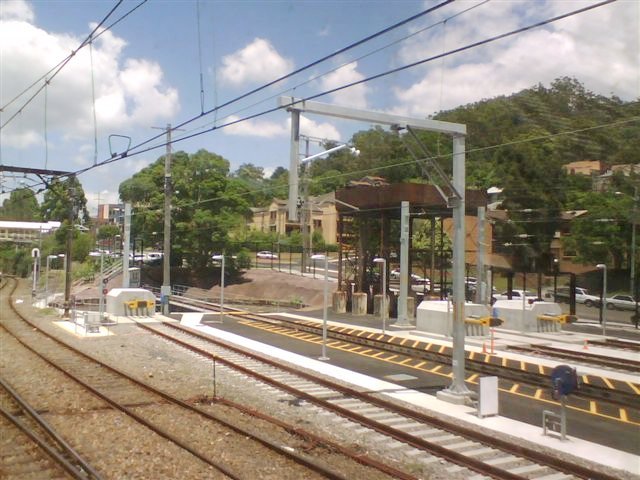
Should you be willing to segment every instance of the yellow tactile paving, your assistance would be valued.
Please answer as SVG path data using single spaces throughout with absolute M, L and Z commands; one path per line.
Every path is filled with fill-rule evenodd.
M 354 345 L 343 341 L 336 341 L 327 345 L 334 348 L 392 363 L 398 365 L 435 374 L 448 378 L 452 378 L 452 373 L 449 369 L 443 370 L 443 365 L 434 365 L 427 361 L 422 360 L 411 366 L 412 358 L 401 355 L 392 354 L 388 357 L 384 357 L 386 352 Z M 600 408 L 597 402 L 588 400 L 581 407 L 580 402 L 573 405 L 567 405 L 569 409 L 595 415 L 606 419 L 620 421 L 640 426 L 640 419 L 634 414 L 632 419 L 626 409 L 617 407 L 612 409 L 608 407 L 604 410 Z M 550 398 L 550 392 L 544 389 L 515 384 L 509 384 L 509 386 L 499 387 L 500 391 L 550 404 L 559 404 Z M 298 339 L 315 343 L 321 341 L 317 334 L 308 334 L 303 337 L 297 335 L 301 332 L 282 327 L 275 331 L 271 325 L 265 326 L 256 325 L 256 321 L 241 321 L 240 323 L 272 332 L 280 333 Z M 511 365 L 515 368 L 519 364 L 521 370 L 527 371 L 528 367 L 543 372 L 544 370 L 540 365 L 519 361 L 512 361 Z M 370 338 L 378 334 L 378 339 L 386 337 L 376 332 L 369 332 L 353 328 L 353 336 Z M 430 350 L 434 344 L 414 340 L 413 347 L 424 346 L 424 350 Z M 625 382 L 631 391 L 640 395 L 640 388 L 631 382 Z M 611 388 L 615 388 L 610 380 L 603 377 L 596 377 Z M 495 357 L 497 362 L 505 366 L 509 366 L 508 359 Z M 477 383 L 478 374 L 473 374 L 466 380 L 473 384 Z M 586 375 L 581 376 L 583 383 L 590 384 L 595 383 Z M 435 344 L 435 348 L 441 353 L 446 350 L 447 346 Z M 485 353 L 485 361 L 491 361 L 491 355 Z M 403 338 L 402 343 L 412 342 L 410 340 Z M 317 324 L 310 324 L 315 328 Z M 391 337 L 397 339 L 400 337 Z

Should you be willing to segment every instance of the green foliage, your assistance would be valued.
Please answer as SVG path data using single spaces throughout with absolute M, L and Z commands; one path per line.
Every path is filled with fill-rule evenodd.
M 110 239 L 115 237 L 115 236 L 120 234 L 120 226 L 112 224 L 100 226 L 97 232 L 97 239 L 102 240 Z
M 243 178 L 229 177 L 229 162 L 222 157 L 204 150 L 200 150 L 194 154 L 176 152 L 172 157 L 173 206 L 172 211 L 172 265 L 178 257 L 184 259 L 191 268 L 200 268 L 209 264 L 212 252 L 225 250 L 224 246 L 229 243 L 229 233 L 244 225 L 245 218 L 250 215 L 247 179 L 257 172 L 247 166 L 242 171 Z M 132 238 L 141 238 L 145 246 L 158 241 L 158 232 L 163 232 L 164 206 L 164 156 L 154 163 L 121 184 L 119 189 L 121 200 L 132 203 L 134 207 Z
M 85 233 L 78 233 L 75 237 L 73 243 L 72 256 L 73 260 L 82 262 L 86 259 L 89 253 L 93 248 L 95 242 L 93 236 L 89 234 Z
M 576 252 L 576 260 L 585 263 L 607 263 L 616 268 L 621 268 L 624 257 L 629 255 L 631 233 L 630 231 L 629 214 L 632 200 L 630 196 L 625 197 L 611 193 L 605 194 L 598 192 L 587 192 L 573 203 L 575 210 L 588 209 L 587 214 L 574 220 L 571 225 L 571 235 L 564 239 L 565 248 Z
M 5 199 L 0 209 L 0 219 L 12 221 L 39 221 L 40 215 L 38 202 L 34 193 L 31 189 L 25 188 L 20 188 L 11 192 L 9 198 Z
M 591 179 L 583 176 L 567 176 L 561 167 L 571 162 L 585 160 L 599 160 L 608 165 L 640 163 L 640 121 L 640 102 L 624 102 L 616 97 L 606 97 L 589 91 L 577 80 L 565 77 L 556 80 L 548 87 L 539 85 L 514 94 L 482 101 L 437 114 L 434 119 L 466 124 L 467 128 L 466 151 L 466 187 L 486 190 L 493 185 L 504 188 L 504 208 L 509 210 L 510 223 L 496 225 L 495 236 L 504 253 L 514 254 L 521 269 L 547 269 L 552 261 L 548 254 L 554 233 L 560 228 L 562 210 L 589 208 L 593 201 L 586 201 L 592 188 Z M 377 127 L 354 135 L 352 141 L 362 152 L 356 159 L 344 150 L 313 162 L 310 168 L 312 178 L 310 193 L 314 195 L 333 190 L 346 184 L 351 179 L 373 174 L 384 177 L 390 182 L 430 182 L 421 162 L 410 155 L 408 147 L 418 155 L 432 157 L 449 176 L 452 169 L 450 136 L 417 130 L 416 134 L 425 151 L 420 150 L 415 140 L 405 132 L 395 135 Z M 613 234 L 620 246 L 609 250 L 612 261 L 617 264 L 630 255 L 626 251 L 631 222 L 628 214 L 626 219 L 619 219 L 620 233 L 611 232 L 597 223 L 589 233 L 582 225 L 580 233 L 588 236 Z M 629 196 L 633 189 L 629 184 L 640 185 L 640 179 L 625 180 L 621 175 L 613 179 L 611 191 L 626 191 Z M 584 241 L 571 240 L 581 259 L 594 258 L 601 252 L 593 253 Z M 372 232 L 367 241 L 375 243 L 376 233 Z
M 74 224 L 77 222 L 86 223 L 90 217 L 86 207 L 87 201 L 84 192 L 80 183 L 74 175 L 63 180 L 55 178 L 48 187 L 44 195 L 43 203 L 40 208 L 42 217 L 45 221 L 51 220 L 65 222 L 69 223 L 71 218 Z
M 0 244 L 0 271 L 6 274 L 15 275 L 21 277 L 27 277 L 32 271 L 33 265 L 33 261 L 31 257 L 31 247 L 24 247 L 11 244 L 4 244 Z
M 74 263 L 72 269 L 72 275 L 74 280 L 81 279 L 86 281 L 94 279 L 97 272 L 99 272 L 99 261 L 88 260 L 82 263 Z M 75 260 L 75 253 L 74 258 Z
M 238 269 L 247 269 L 251 268 L 252 262 L 252 255 L 250 251 L 245 248 L 241 248 L 238 252 L 236 256 L 235 263 Z

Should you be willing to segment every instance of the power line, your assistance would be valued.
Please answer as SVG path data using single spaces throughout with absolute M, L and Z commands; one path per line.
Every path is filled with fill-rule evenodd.
M 445 57 L 500 40 L 504 38 L 518 34 L 594 9 L 616 1 L 617 0 L 607 0 L 554 17 L 517 29 L 476 42 L 430 57 L 356 81 L 303 98 L 302 102 L 318 98 L 333 93 L 389 75 Z M 183 141 L 207 133 L 266 115 L 286 107 L 272 108 L 216 126 L 207 129 L 175 140 L 175 142 Z M 263 86 L 224 104 L 216 108 L 216 110 L 267 87 Z M 134 150 L 160 137 L 158 135 L 133 147 Z M 130 156 L 145 152 L 158 147 L 126 154 Z M 183 126 L 200 117 L 195 117 L 180 124 L 179 127 Z M 118 160 L 117 156 L 102 163 L 109 163 Z M 281 79 L 279 79 L 266 85 L 270 86 Z M 338 52 L 342 52 L 351 47 L 346 47 Z M 295 73 L 309 67 L 304 67 L 293 73 Z M 316 61 L 309 65 L 315 65 L 320 61 Z M 288 78 L 292 73 L 280 78 Z M 205 115 L 214 111 L 210 109 Z M 327 55 L 324 59 L 331 57 Z M 388 31 L 390 27 L 383 31 Z M 363 43 L 360 41 L 355 44 Z
M 10 101 L 0 108 L 0 112 L 4 111 L 17 100 L 39 83 L 45 80 L 43 84 L 5 123 L 0 126 L 0 130 L 8 124 L 30 104 L 35 98 L 67 64 L 79 51 L 101 36 L 104 32 L 108 31 L 135 11 L 149 0 L 143 0 L 137 5 L 111 24 L 96 34 L 96 33 L 124 0 L 118 0 L 118 2 L 75 50 L 72 51 L 69 55 L 15 96 Z M 54 73 L 49 77 L 52 72 Z
M 282 90 L 261 100 L 257 101 L 252 104 L 228 114 L 222 118 L 228 118 L 261 104 L 279 97 L 286 91 L 294 90 L 313 82 L 323 77 L 339 70 L 347 66 L 376 54 L 390 47 L 398 44 L 408 39 L 418 35 L 439 25 L 444 24 L 449 21 L 481 6 L 489 2 L 491 0 L 484 0 L 483 2 L 473 5 L 450 16 L 444 19 L 431 24 L 385 45 L 343 63 L 335 67 L 313 76 L 290 87 L 283 91 Z M 190 131 L 193 131 L 204 128 L 208 125 L 213 125 L 218 121 L 217 117 L 214 121 L 195 128 Z
M 455 1 L 456 0 L 447 0 L 441 3 L 405 19 L 346 46 L 336 51 L 295 70 L 261 86 L 251 90 L 232 99 L 226 102 L 178 124 L 175 128 L 180 128 L 204 116 L 206 116 L 252 95 L 268 88 L 284 80 L 296 75 L 317 65 L 382 35 L 414 20 L 437 10 Z M 139 144 L 134 148 L 142 146 L 157 139 L 163 135 L 159 134 Z
M 465 151 L 465 155 L 470 155 L 474 153 L 525 143 L 544 140 L 553 137 L 570 135 L 600 128 L 605 128 L 616 127 L 628 123 L 640 121 L 640 117 L 632 117 L 634 118 L 602 125 L 544 136 L 525 139 L 484 147 L 473 148 Z M 393 168 L 408 166 L 417 164 L 416 160 L 412 159 L 407 161 L 399 162 L 393 164 L 373 167 L 366 169 L 357 170 L 320 178 L 310 179 L 310 184 L 321 184 L 326 181 L 330 180 L 367 175 L 365 174 L 378 173 Z M 262 187 L 259 189 L 249 190 L 241 194 L 225 195 L 181 204 L 176 206 L 184 208 L 212 202 L 217 202 L 234 198 L 243 198 L 260 191 L 265 192 L 275 191 L 283 187 L 279 185 L 275 185 L 271 187 Z M 443 154 L 430 157 L 431 160 L 446 158 L 451 154 Z M 147 212 L 162 211 L 162 209 L 155 210 L 146 210 Z M 567 190 L 557 186 L 557 190 L 567 191 Z
M 301 101 L 314 99 L 363 83 L 370 81 L 445 57 L 487 44 L 582 13 L 586 11 L 606 5 L 617 0 L 606 0 L 599 3 L 582 8 L 517 29 L 476 42 L 430 57 L 353 82 L 305 98 Z M 137 145 L 123 153 L 92 166 L 77 170 L 74 174 L 79 175 L 99 166 L 101 166 L 156 149 L 164 144 L 149 147 L 132 152 L 163 135 L 159 134 Z M 270 86 L 277 82 L 331 57 L 363 43 L 364 39 L 312 63 L 263 86 L 253 90 L 208 111 L 204 115 L 208 114 Z M 254 119 L 279 110 L 286 107 L 275 107 L 234 120 L 218 126 L 214 126 L 205 130 L 173 140 L 173 144 L 243 122 Z M 483 147 L 468 151 L 468 153 L 476 152 L 540 139 L 545 139 L 569 133 L 563 132 L 529 139 L 514 141 L 495 146 Z M 395 27 L 417 17 L 430 12 L 453 1 L 449 0 L 432 8 L 381 31 L 386 32 Z M 634 117 L 618 122 L 614 122 L 605 126 L 612 126 L 637 121 L 640 117 Z M 410 164 L 411 161 L 365 170 L 372 171 Z M 604 126 L 595 126 L 568 132 L 573 133 L 592 130 Z M 197 116 L 180 124 L 176 128 L 183 126 L 201 117 Z M 380 34 L 379 32 L 368 37 L 369 40 Z M 441 159 L 450 155 L 432 157 Z

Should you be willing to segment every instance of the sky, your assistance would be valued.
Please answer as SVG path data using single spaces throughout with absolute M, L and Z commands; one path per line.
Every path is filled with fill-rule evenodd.
M 227 158 L 233 171 L 246 162 L 263 168 L 267 177 L 279 166 L 289 169 L 290 117 L 282 109 L 225 127 L 228 123 L 276 108 L 278 96 L 306 98 L 599 2 L 563 0 L 456 0 L 436 9 L 443 1 L 392 0 L 147 0 L 123 0 L 0 0 L 0 161 L 1 165 L 67 171 L 87 170 L 79 176 L 93 216 L 98 203 L 118 203 L 118 185 L 165 154 L 163 128 L 193 120 L 172 133 L 174 151 L 193 153 L 202 148 Z M 614 3 L 460 53 L 446 56 L 314 99 L 319 102 L 423 118 L 448 109 L 500 95 L 508 95 L 565 76 L 574 77 L 594 93 L 634 101 L 640 98 L 640 0 L 619 0 Z M 356 132 L 374 125 L 316 115 L 302 115 L 301 134 L 346 143 Z M 315 62 L 371 35 L 433 7 L 433 11 L 320 63 Z M 16 185 L 37 185 L 38 179 L 4 175 L 0 180 L 0 200 Z M 308 65 L 312 67 L 236 102 L 244 94 Z M 77 49 L 110 12 L 93 41 Z M 114 155 L 129 150 L 125 159 L 108 162 Z M 310 145 L 311 154 L 324 150 L 313 140 Z M 61 69 L 57 67 L 75 51 Z

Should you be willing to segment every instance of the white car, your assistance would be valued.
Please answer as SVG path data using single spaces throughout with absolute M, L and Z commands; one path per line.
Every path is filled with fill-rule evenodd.
M 598 296 L 592 295 L 585 289 L 580 287 L 575 287 L 575 299 L 576 303 L 584 304 L 586 307 L 599 306 L 600 304 L 600 299 Z M 564 302 L 568 303 L 570 299 L 570 287 L 558 287 L 556 291 L 555 297 L 555 301 L 558 303 Z
M 606 298 L 605 304 L 607 309 L 633 310 L 636 308 L 636 303 L 634 299 L 629 295 L 616 295 Z
M 257 258 L 264 259 L 277 259 L 278 255 L 277 254 L 270 251 L 261 251 L 256 253 Z
M 517 290 L 512 290 L 512 294 L 511 299 L 514 300 L 523 300 L 523 294 L 527 303 L 532 303 L 537 299 L 537 295 L 529 291 Z M 501 293 L 493 296 L 493 300 L 505 300 L 509 299 L 508 296 L 508 290 Z

